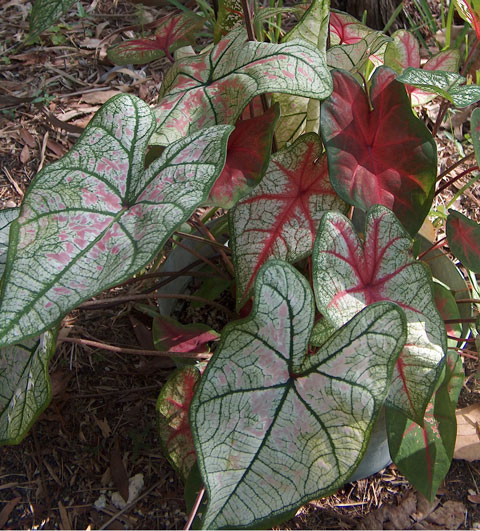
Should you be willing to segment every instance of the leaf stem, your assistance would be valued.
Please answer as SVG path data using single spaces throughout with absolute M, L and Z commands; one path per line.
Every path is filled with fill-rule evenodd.
M 98 300 L 88 301 L 81 304 L 76 308 L 83 310 L 91 310 L 104 309 L 109 306 L 114 306 L 128 302 L 143 300 L 162 298 L 172 298 L 203 302 L 204 304 L 208 304 L 218 308 L 232 318 L 238 318 L 237 314 L 233 312 L 222 304 L 195 295 L 179 294 L 169 294 L 147 293 L 145 294 L 136 294 Z
M 478 318 L 473 317 L 471 318 L 467 318 L 449 319 L 445 319 L 444 322 L 446 324 L 450 324 L 469 323 L 476 323 L 477 319 Z
M 228 273 L 233 277 L 235 276 L 234 267 L 231 261 L 228 257 L 226 253 L 227 248 L 223 245 L 216 241 L 215 237 L 213 235 L 206 225 L 200 222 L 194 222 L 194 226 L 198 229 L 197 230 L 205 234 L 205 239 L 202 240 L 206 242 L 217 247 L 222 258 Z
M 446 240 L 446 236 L 442 238 L 437 242 L 433 244 L 433 245 L 418 256 L 418 260 L 422 260 L 424 256 L 440 246 Z
M 480 303 L 480 299 L 459 299 L 455 301 L 457 302 L 455 303 L 473 303 L 478 304 Z
M 173 357 L 171 356 L 193 359 L 209 359 L 213 354 L 209 352 L 195 353 L 151 350 L 137 349 L 121 347 L 100 342 L 81 338 L 73 338 L 67 337 L 61 339 L 60 342 L 74 343 L 75 344 L 97 348 L 117 353 L 147 356 L 168 357 Z
M 435 196 L 439 195 L 439 194 L 451 185 L 455 183 L 458 180 L 471 172 L 479 170 L 479 166 L 475 165 L 462 172 L 458 175 L 453 178 L 443 185 L 435 192 Z
M 432 131 L 432 136 L 435 137 L 440 127 L 446 113 L 450 105 L 449 101 L 444 99 L 441 104 L 440 107 L 439 112 Z
M 458 348 L 459 347 L 455 347 L 452 349 L 460 353 L 460 355 L 461 355 L 467 358 L 477 360 L 477 362 L 479 358 L 477 352 L 466 349 Z
M 450 173 L 454 169 L 470 158 L 476 154 L 472 151 L 471 153 L 465 156 L 456 162 L 437 176 L 437 181 L 439 181 L 444 177 Z
M 255 38 L 254 29 L 248 4 L 247 0 L 241 0 L 242 8 L 244 16 L 245 22 L 248 38 L 249 41 L 253 41 L 257 40 Z
M 202 487 L 197 496 L 194 504 L 191 511 L 187 522 L 184 528 L 185 531 L 189 530 L 196 515 L 199 507 L 202 501 L 203 497 L 205 493 L 205 487 Z
M 188 252 L 211 267 L 218 275 L 226 280 L 230 280 L 230 278 L 221 270 L 210 260 L 193 249 L 183 244 L 178 241 L 174 241 L 174 244 L 182 248 Z

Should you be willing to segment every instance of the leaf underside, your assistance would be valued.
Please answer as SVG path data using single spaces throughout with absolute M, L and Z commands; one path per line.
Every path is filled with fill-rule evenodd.
M 328 174 L 326 158 L 323 154 L 318 135 L 312 133 L 301 136 L 293 145 L 273 154 L 268 169 L 261 183 L 247 196 L 242 199 L 231 213 L 230 218 L 232 249 L 237 281 L 237 296 L 239 308 L 243 305 L 252 289 L 256 275 L 263 264 L 268 260 L 274 258 L 284 259 L 289 262 L 295 262 L 310 254 L 319 222 L 325 211 L 334 210 L 345 212 L 348 207 L 336 194 L 331 185 Z
M 19 218 L 13 222 L 0 302 L 0 345 L 15 343 L 44 331 L 60 320 L 66 313 L 91 296 L 130 277 L 154 258 L 173 231 L 190 216 L 196 207 L 205 200 L 215 179 L 223 167 L 230 126 L 219 126 L 204 130 L 167 147 L 159 158 L 144 170 L 144 152 L 155 124 L 151 110 L 142 100 L 129 95 L 120 95 L 111 99 L 99 110 L 77 143 L 68 154 L 39 173 L 26 194 Z
M 313 253 L 313 276 L 317 307 L 324 317 L 334 326 L 340 327 L 364 307 L 376 301 L 385 300 L 397 303 L 405 312 L 407 319 L 407 342 L 397 362 L 393 380 L 387 401 L 390 406 L 403 411 L 405 415 L 422 425 L 425 410 L 438 380 L 446 350 L 446 339 L 445 328 L 434 302 L 430 274 L 421 262 L 413 260 L 410 252 L 411 240 L 392 212 L 384 207 L 375 206 L 367 214 L 364 243 L 360 240 L 351 222 L 339 213 L 326 213 L 321 222 Z
M 432 204 L 436 177 L 436 147 L 432 136 L 423 123 L 413 115 L 404 87 L 395 81 L 395 74 L 390 68 L 379 67 L 374 74 L 371 91 L 372 111 L 363 89 L 351 75 L 343 71 L 333 71 L 334 93 L 322 104 L 321 129 L 328 158 L 328 164 L 333 186 L 342 199 L 365 211 L 371 206 L 378 204 L 386 206 L 392 210 L 412 235 L 420 228 Z
M 199 465 L 208 494 L 209 503 L 203 522 L 203 528 L 259 527 L 268 519 L 278 517 L 306 502 L 338 487 L 346 481 L 362 456 L 384 399 L 395 360 L 405 338 L 403 314 L 397 306 L 385 302 L 370 306 L 328 340 L 316 355 L 305 356 L 313 321 L 313 298 L 308 283 L 293 267 L 276 259 L 262 268 L 255 285 L 255 301 L 252 317 L 226 326 L 219 349 L 209 363 L 191 405 L 191 421 Z

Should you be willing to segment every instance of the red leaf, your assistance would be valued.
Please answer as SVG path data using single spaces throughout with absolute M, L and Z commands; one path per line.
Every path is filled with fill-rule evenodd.
M 162 318 L 156 318 L 153 322 L 153 337 L 155 348 L 162 351 L 181 352 L 204 352 L 206 343 L 218 339 L 218 334 L 205 325 L 201 324 L 182 325 L 174 319 L 162 316 Z
M 137 64 L 144 64 L 166 55 L 170 58 L 170 53 L 179 48 L 193 43 L 194 39 L 194 34 L 204 24 L 204 19 L 195 15 L 185 13 L 168 15 L 162 19 L 153 39 L 149 38 L 141 39 L 133 39 L 125 41 L 110 48 L 107 53 L 111 61 L 118 65 Z
M 380 67 L 373 76 L 371 91 L 372 111 L 365 93 L 354 77 L 344 71 L 333 71 L 334 93 L 322 104 L 321 127 L 328 158 L 329 171 L 334 188 L 344 200 L 366 211 L 371 206 L 378 204 L 386 206 L 394 212 L 411 234 L 415 234 L 422 224 L 430 208 L 434 192 L 436 173 L 436 149 L 434 140 L 425 125 L 413 115 L 407 95 L 403 86 L 395 81 L 395 74 L 390 68 Z
M 263 115 L 246 120 L 238 121 L 235 129 L 229 138 L 227 150 L 227 157 L 224 169 L 211 190 L 209 201 L 224 208 L 230 208 L 255 185 L 261 180 L 268 165 L 271 148 L 274 127 L 279 115 L 279 105 L 275 104 Z
M 460 259 L 464 266 L 476 273 L 480 273 L 480 225 L 479 225 L 458 212 L 451 210 L 447 219 L 447 224 L 446 229 L 448 242 L 451 250 L 456 257 Z

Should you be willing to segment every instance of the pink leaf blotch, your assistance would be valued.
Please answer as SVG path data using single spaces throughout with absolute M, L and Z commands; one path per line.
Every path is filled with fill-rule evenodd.
M 329 170 L 333 186 L 342 199 L 366 211 L 371 206 L 378 204 L 386 206 L 393 211 L 411 234 L 415 234 L 422 224 L 432 204 L 436 175 L 436 148 L 434 140 L 425 125 L 413 115 L 404 87 L 395 81 L 395 74 L 390 68 L 380 67 L 374 74 L 370 96 L 373 109 L 370 109 L 367 96 L 353 76 L 346 72 L 338 70 L 333 72 L 334 90 L 331 96 L 322 104 L 321 129 L 327 153 Z
M 184 325 L 172 318 L 162 316 L 153 320 L 153 336 L 155 348 L 162 351 L 181 352 L 185 353 L 200 352 L 204 352 L 209 342 L 217 340 L 220 336 L 207 325 L 197 324 Z

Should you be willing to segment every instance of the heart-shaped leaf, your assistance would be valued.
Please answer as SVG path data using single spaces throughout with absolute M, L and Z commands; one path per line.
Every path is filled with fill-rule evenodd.
M 476 273 L 480 273 L 480 225 L 457 211 L 450 210 L 447 219 L 446 230 L 448 243 L 452 252 L 462 263 L 467 268 Z
M 346 212 L 347 205 L 335 194 L 329 180 L 326 157 L 322 153 L 322 148 L 318 135 L 311 133 L 301 137 L 292 145 L 272 155 L 269 167 L 261 183 L 247 196 L 240 201 L 230 215 L 231 235 L 231 243 L 236 274 L 238 307 L 243 306 L 254 284 L 255 277 L 263 264 L 270 259 L 278 257 L 293 263 L 310 254 L 319 222 L 325 211 L 334 209 Z
M 48 363 L 55 350 L 56 342 L 56 332 L 48 331 L 39 338 L 29 339 L 21 343 L 9 346 L 0 350 L 0 444 L 18 444 L 26 435 L 35 421 L 50 402 L 51 394 L 50 380 L 48 374 Z
M 460 108 L 466 107 L 480 100 L 480 86 L 476 85 L 461 85 L 467 80 L 456 72 L 446 72 L 438 70 L 432 71 L 424 69 L 409 67 L 404 71 L 402 75 L 397 77 L 398 81 L 441 96 Z
M 176 352 L 203 352 L 207 343 L 218 339 L 219 335 L 208 326 L 200 323 L 194 323 L 187 325 L 183 325 L 174 319 L 166 316 L 154 318 L 152 332 L 154 345 L 157 350 Z
M 423 428 L 409 419 L 401 412 L 387 407 L 386 417 L 391 457 L 401 472 L 428 500 L 433 501 L 436 492 L 449 469 L 453 455 L 456 438 L 456 419 L 455 410 L 459 394 L 463 384 L 463 368 L 461 358 L 453 351 L 449 351 L 446 360 L 444 377 L 425 413 L 425 420 Z
M 108 49 L 107 54 L 109 58 L 116 65 L 143 64 L 153 61 L 166 55 L 170 57 L 175 50 L 184 46 L 192 45 L 194 43 L 195 33 L 201 29 L 204 24 L 205 20 L 191 12 L 182 12 L 182 13 L 168 15 L 161 20 L 155 32 L 155 38 L 135 39 L 131 39 L 120 43 L 113 46 Z
M 360 239 L 350 221 L 339 213 L 326 213 L 321 222 L 313 253 L 313 276 L 317 307 L 324 317 L 338 328 L 344 324 L 363 308 L 376 301 L 385 300 L 397 303 L 405 312 L 407 319 L 407 342 L 398 360 L 387 403 L 421 425 L 425 409 L 437 383 L 446 350 L 446 339 L 445 328 L 434 302 L 430 275 L 423 263 L 413 260 L 410 251 L 412 242 L 392 212 L 384 207 L 375 206 L 367 214 L 364 243 Z
M 333 72 L 334 88 L 332 96 L 322 103 L 321 129 L 328 158 L 329 171 L 334 188 L 344 200 L 366 211 L 371 206 L 378 204 L 385 205 L 393 211 L 411 234 L 415 234 L 422 224 L 432 204 L 436 178 L 436 147 L 433 137 L 424 124 L 413 115 L 404 87 L 395 81 L 395 73 L 387 67 L 379 67 L 373 76 L 370 97 L 373 110 L 369 109 L 369 102 L 362 88 L 351 75 L 343 71 Z
M 7 262 L 2 285 L 0 309 L 0 344 L 14 343 L 35 335 L 49 328 L 79 303 L 101 291 L 128 278 L 154 258 L 173 231 L 192 214 L 195 208 L 208 197 L 211 186 L 223 167 L 230 126 L 219 126 L 201 131 L 166 148 L 160 157 L 144 170 L 144 152 L 156 123 L 151 110 L 141 99 L 128 95 L 119 95 L 108 101 L 97 113 L 73 149 L 65 156 L 39 173 L 25 196 L 20 216 L 12 225 Z
M 279 106 L 276 105 L 268 109 L 266 113 L 260 116 L 237 122 L 236 126 L 228 141 L 226 163 L 221 173 L 210 192 L 209 203 L 228 209 L 235 205 L 239 199 L 245 195 L 261 180 L 269 163 L 274 127 L 279 115 Z
M 362 24 L 352 16 L 345 13 L 332 11 L 330 15 L 330 33 L 332 46 L 327 52 L 327 62 L 330 67 L 335 68 L 340 68 L 355 73 L 360 71 L 371 56 L 379 51 L 390 39 L 386 35 L 381 32 L 373 30 Z
M 278 148 L 282 148 L 287 144 L 291 143 L 302 134 L 308 132 L 319 132 L 319 101 L 315 99 L 302 98 L 298 96 L 286 94 L 275 94 L 272 99 L 280 104 L 281 114 L 276 130 L 275 136 Z M 329 1 L 323 0 L 314 0 L 297 25 L 283 38 L 282 43 L 298 39 L 313 45 L 326 57 L 325 53 L 328 33 L 329 11 Z
M 157 119 L 157 129 L 151 140 L 152 144 L 167 145 L 177 139 L 203 127 L 221 123 L 234 124 L 249 101 L 257 95 L 269 92 L 289 93 L 311 98 L 322 99 L 328 96 L 332 91 L 331 77 L 325 63 L 324 55 L 311 45 L 297 41 L 280 44 L 247 41 L 246 32 L 241 28 L 231 32 L 211 50 L 200 55 L 179 60 L 166 75 L 160 94 L 161 100 L 155 111 Z
M 160 438 L 165 454 L 172 465 L 185 482 L 192 467 L 196 461 L 196 454 L 189 422 L 189 411 L 194 392 L 204 368 L 204 364 L 200 366 L 187 366 L 175 371 L 162 388 L 157 401 L 156 408 L 159 425 L 158 424 Z
M 64 14 L 75 4 L 75 0 L 35 0 L 30 14 L 29 23 L 29 37 L 30 39 L 35 37 L 48 28 L 58 19 Z
M 476 37 L 480 39 L 480 0 L 455 0 L 455 4 L 459 13 L 461 17 L 471 25 L 474 29 L 476 33 Z
M 316 355 L 306 355 L 314 315 L 313 298 L 307 281 L 289 264 L 275 260 L 262 267 L 255 284 L 254 308 L 251 317 L 226 326 L 219 348 L 209 363 L 191 405 L 190 416 L 199 466 L 208 494 L 209 504 L 203 519 L 203 528 L 259 527 L 267 520 L 276 519 L 305 502 L 338 488 L 349 478 L 364 452 L 387 391 L 396 357 L 405 339 L 405 316 L 395 304 L 383 303 L 370 306 L 330 338 Z

